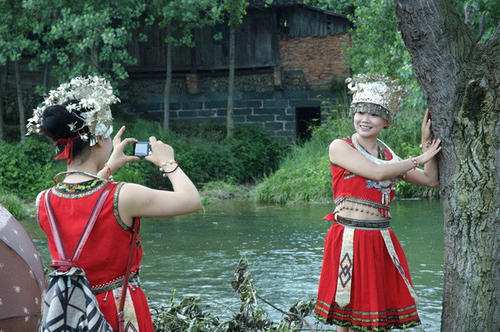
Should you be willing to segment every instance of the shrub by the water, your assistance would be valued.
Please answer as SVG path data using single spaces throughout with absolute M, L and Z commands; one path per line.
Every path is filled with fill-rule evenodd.
M 29 219 L 31 215 L 29 210 L 25 203 L 17 196 L 15 194 L 9 193 L 0 192 L 0 204 L 6 209 L 18 220 L 24 220 Z
M 282 156 L 286 150 L 286 145 L 270 137 L 260 129 L 250 127 L 238 128 L 233 138 L 226 140 L 222 131 L 213 126 L 196 126 L 192 136 L 188 137 L 171 131 L 164 131 L 158 122 L 132 118 L 126 120 L 127 128 L 124 137 L 133 137 L 139 140 L 147 140 L 151 135 L 174 147 L 177 161 L 198 187 L 213 181 L 222 181 L 234 184 L 251 183 L 276 169 Z M 24 142 L 16 143 L 0 142 L 0 189 L 4 192 L 14 194 L 24 199 L 33 200 L 38 192 L 53 185 L 53 175 L 65 169 L 65 161 L 54 161 L 55 148 L 47 139 L 40 137 L 29 137 Z M 127 164 L 114 175 L 115 180 L 139 183 L 156 188 L 166 188 L 171 186 L 154 165 L 142 159 L 141 161 Z M 125 120 L 117 120 L 115 129 L 119 129 Z M 206 130 L 207 135 L 202 134 Z M 130 147 L 128 153 L 132 152 Z
M 322 106 L 322 111 L 328 114 L 325 122 L 313 131 L 312 138 L 303 144 L 294 146 L 291 153 L 285 157 L 278 171 L 263 180 L 256 188 L 255 193 L 258 201 L 268 203 L 322 202 L 331 200 L 331 192 L 330 185 L 331 177 L 329 168 L 328 149 L 329 143 L 337 138 L 350 137 L 354 131 L 352 122 L 352 118 L 349 114 L 349 104 L 345 101 L 337 104 L 325 102 Z M 423 111 L 407 110 L 399 115 L 388 129 L 383 130 L 380 137 L 399 157 L 404 158 L 420 154 L 420 129 Z M 404 198 L 427 197 L 436 196 L 437 190 L 417 186 L 400 180 L 396 185 L 397 197 Z
M 16 143 L 0 142 L 0 190 L 6 193 L 14 194 L 24 199 L 33 199 L 38 192 L 52 185 L 52 177 L 57 173 L 63 170 L 65 165 L 62 163 L 56 163 L 52 161 L 55 151 L 55 147 L 43 139 L 29 137 L 24 142 Z

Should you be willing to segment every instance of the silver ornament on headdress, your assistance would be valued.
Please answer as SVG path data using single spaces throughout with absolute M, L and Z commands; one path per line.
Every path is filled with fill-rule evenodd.
M 346 78 L 347 87 L 353 95 L 351 105 L 351 109 L 354 113 L 358 105 L 363 103 L 376 105 L 375 110 L 379 110 L 379 115 L 392 122 L 392 120 L 399 110 L 400 104 L 405 90 L 394 80 L 382 75 L 357 75 L 352 78 Z
M 66 111 L 72 113 L 76 111 L 84 110 L 78 116 L 83 122 L 83 126 L 77 127 L 77 123 L 72 123 L 68 124 L 70 131 L 80 135 L 81 140 L 88 141 L 91 146 L 95 144 L 98 137 L 108 138 L 112 132 L 112 116 L 110 106 L 120 101 L 113 93 L 112 85 L 104 78 L 96 76 L 90 76 L 88 77 L 77 77 L 73 79 L 68 83 L 61 84 L 57 89 L 51 90 L 40 105 L 34 110 L 33 117 L 28 119 L 27 128 L 27 135 L 34 133 L 40 134 L 41 126 L 41 122 L 43 114 L 48 107 L 56 105 L 62 105 L 67 102 L 75 100 L 76 102 L 66 106 Z M 81 132 L 84 127 L 88 127 L 89 133 Z

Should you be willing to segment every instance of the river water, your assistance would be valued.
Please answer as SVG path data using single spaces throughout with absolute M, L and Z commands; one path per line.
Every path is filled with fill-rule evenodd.
M 209 205 L 203 213 L 163 220 L 144 220 L 142 228 L 144 252 L 143 267 L 141 273 L 142 284 L 151 302 L 156 304 L 169 301 L 175 289 L 177 298 L 189 295 L 200 296 L 202 304 L 208 306 L 208 310 L 218 316 L 231 316 L 239 307 L 239 299 L 233 292 L 230 285 L 233 270 L 241 256 L 247 259 L 259 295 L 276 306 L 285 310 L 297 300 L 315 297 L 322 259 L 323 239 L 329 224 L 321 220 L 331 207 L 323 205 L 316 205 L 293 207 L 263 206 L 245 202 L 226 202 L 221 205 Z M 393 227 L 406 252 L 419 301 L 418 308 L 425 331 L 439 331 L 441 314 L 443 243 L 442 212 L 438 202 L 418 201 L 399 201 L 392 205 Z M 39 231 L 35 231 L 32 225 L 27 225 L 34 237 L 37 245 L 47 261 L 47 249 Z M 274 309 L 261 303 L 269 312 L 272 318 L 278 320 L 281 315 Z

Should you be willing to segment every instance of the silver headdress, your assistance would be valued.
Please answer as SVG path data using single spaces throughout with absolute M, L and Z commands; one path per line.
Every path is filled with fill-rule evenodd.
M 363 103 L 373 104 L 379 106 L 374 109 L 379 111 L 378 114 L 389 121 L 391 121 L 399 110 L 400 103 L 404 94 L 404 89 L 394 80 L 382 75 L 357 75 L 352 78 L 347 78 L 346 81 L 348 87 L 353 96 L 351 104 L 351 110 L 356 112 L 356 107 Z
M 79 135 L 82 140 L 89 142 L 90 146 L 95 145 L 97 137 L 110 137 L 112 130 L 112 116 L 110 106 L 120 101 L 113 93 L 112 85 L 104 78 L 96 76 L 90 76 L 88 77 L 77 77 L 73 79 L 68 83 L 61 84 L 57 89 L 51 90 L 42 103 L 34 110 L 33 117 L 28 119 L 27 128 L 27 135 L 34 133 L 40 134 L 42 116 L 47 107 L 64 104 L 71 101 L 75 101 L 75 103 L 69 103 L 66 107 L 66 111 L 71 113 L 82 110 L 81 114 L 73 113 L 83 121 L 83 126 L 77 127 L 77 122 L 68 124 L 71 131 Z M 81 130 L 88 126 L 88 132 Z

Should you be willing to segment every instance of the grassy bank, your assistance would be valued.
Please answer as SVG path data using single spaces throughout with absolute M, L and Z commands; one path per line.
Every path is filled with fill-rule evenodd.
M 294 146 L 291 151 L 284 159 L 277 171 L 257 185 L 255 193 L 257 201 L 265 203 L 291 204 L 299 202 L 326 202 L 331 201 L 330 174 L 328 156 L 328 146 L 331 141 L 337 138 L 348 137 L 353 133 L 352 118 L 349 114 L 348 103 L 335 104 L 324 103 L 322 111 L 328 114 L 326 121 L 314 131 L 311 139 L 303 144 Z M 423 110 L 417 111 L 405 111 L 397 117 L 392 125 L 381 134 L 381 139 L 392 148 L 396 154 L 403 158 L 420 154 L 420 128 Z M 437 190 L 427 189 L 401 181 L 396 184 L 396 190 L 398 198 L 415 198 L 435 196 Z

